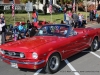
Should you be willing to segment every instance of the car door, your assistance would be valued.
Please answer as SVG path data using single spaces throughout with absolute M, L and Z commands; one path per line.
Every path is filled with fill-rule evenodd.
M 62 54 L 62 56 L 64 59 L 73 55 L 79 52 L 80 52 L 80 48 L 84 45 L 83 40 L 84 39 L 80 36 L 69 36 L 71 37 L 67 37 L 63 39 L 59 40 L 59 41 L 63 40 L 61 44 L 62 46 L 60 50 L 60 51 Z
M 87 49 L 85 48 L 89 47 L 89 42 L 92 40 L 88 32 L 89 31 L 85 31 L 82 35 L 83 41 L 84 46 L 83 44 L 83 49 Z

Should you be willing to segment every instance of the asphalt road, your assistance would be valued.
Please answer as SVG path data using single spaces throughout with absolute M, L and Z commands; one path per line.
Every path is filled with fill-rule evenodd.
M 61 64 L 60 68 L 58 72 L 52 75 L 99 75 L 100 75 L 100 48 L 98 51 L 94 52 L 92 52 L 88 50 L 83 51 L 65 60 L 61 62 Z M 0 62 L 0 75 L 50 75 L 52 74 L 49 74 L 45 73 L 43 69 L 35 70 L 21 69 L 22 70 L 13 68 L 11 66 L 1 61 Z M 86 27 L 92 27 L 90 26 L 97 28 L 95 27 L 100 27 L 99 23 L 98 25 L 89 25 Z

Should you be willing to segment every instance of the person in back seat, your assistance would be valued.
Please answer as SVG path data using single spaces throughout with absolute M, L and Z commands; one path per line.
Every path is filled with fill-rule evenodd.
M 77 33 L 74 29 L 74 26 L 72 26 L 70 31 L 69 36 L 77 35 Z

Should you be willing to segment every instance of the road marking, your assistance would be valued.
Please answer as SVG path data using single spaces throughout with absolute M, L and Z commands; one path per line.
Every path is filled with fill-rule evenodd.
M 100 58 L 100 56 L 97 54 L 93 52 L 89 52 L 92 54 L 99 58 Z
M 65 60 L 64 60 L 70 69 L 73 71 L 75 75 L 80 75 L 75 69 L 69 62 L 67 59 Z
M 41 69 L 40 69 L 36 71 L 37 72 L 32 75 L 37 75 L 43 70 Z

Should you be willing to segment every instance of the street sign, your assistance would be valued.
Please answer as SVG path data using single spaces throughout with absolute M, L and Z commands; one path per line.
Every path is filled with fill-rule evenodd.
M 32 11 L 33 11 L 33 3 L 29 1 L 27 2 L 29 3 L 26 3 L 25 9 L 27 12 Z

